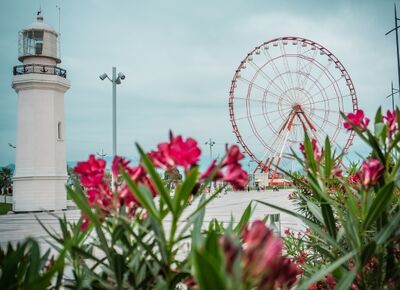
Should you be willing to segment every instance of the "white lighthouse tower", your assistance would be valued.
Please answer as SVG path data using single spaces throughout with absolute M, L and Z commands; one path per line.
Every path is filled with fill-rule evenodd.
M 58 66 L 61 61 L 58 55 L 57 40 L 58 34 L 52 27 L 43 22 L 43 18 L 39 12 L 36 21 L 19 32 L 19 60 L 23 64 L 14 67 L 12 85 L 18 96 L 16 155 L 16 167 L 13 181 L 14 185 L 13 196 L 13 211 L 18 212 L 29 211 L 58 210 L 66 208 L 66 194 L 65 185 L 67 178 L 66 152 L 64 118 L 64 94 L 70 87 L 70 81 L 66 79 L 66 71 Z

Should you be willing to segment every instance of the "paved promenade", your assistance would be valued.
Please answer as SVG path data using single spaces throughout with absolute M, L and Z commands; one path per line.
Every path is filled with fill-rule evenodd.
M 205 217 L 205 222 L 209 222 L 212 218 L 216 218 L 220 221 L 225 222 L 229 222 L 232 214 L 235 222 L 239 221 L 240 216 L 249 203 L 253 200 L 260 200 L 275 204 L 288 209 L 293 209 L 293 205 L 288 199 L 288 195 L 292 190 L 282 190 L 275 192 L 268 190 L 269 191 L 230 192 L 223 194 L 208 205 Z M 9 242 L 16 243 L 24 239 L 29 236 L 37 238 L 41 241 L 42 247 L 45 247 L 45 240 L 48 236 L 38 223 L 34 216 L 36 216 L 46 225 L 58 230 L 58 221 L 52 216 L 46 213 L 27 213 L 25 214 L 13 214 L 0 216 L 0 246 L 3 247 Z M 295 218 L 284 213 L 281 213 L 281 226 L 282 232 L 287 228 L 298 230 L 302 228 L 301 222 Z M 267 214 L 280 213 L 276 210 L 265 206 L 261 204 L 254 203 L 255 209 L 251 219 L 263 218 Z M 80 216 L 80 210 L 68 210 L 63 212 L 56 212 L 55 214 L 60 215 L 65 214 L 69 220 L 77 220 Z

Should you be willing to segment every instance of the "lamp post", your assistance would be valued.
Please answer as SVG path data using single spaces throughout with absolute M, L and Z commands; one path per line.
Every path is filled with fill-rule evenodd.
M 394 4 L 394 20 L 395 27 L 386 33 L 385 35 L 387 35 L 394 31 L 395 31 L 396 41 L 397 62 L 398 78 L 398 87 L 400 88 L 400 57 L 398 37 L 398 30 L 400 27 L 400 25 L 398 25 L 398 20 L 400 20 L 397 16 L 397 13 L 396 4 Z M 399 91 L 399 97 L 400 95 L 400 89 Z
M 392 101 L 392 109 L 394 113 L 395 108 L 394 95 L 397 93 L 399 93 L 399 90 L 393 87 L 393 80 L 391 83 L 391 94 L 390 94 L 387 96 L 385 97 L 387 98 L 391 97 Z
M 216 144 L 210 137 L 208 142 L 207 140 L 205 143 L 207 145 L 209 145 L 210 153 L 210 161 L 211 163 L 213 159 L 212 156 L 212 147 Z
M 105 73 L 104 73 L 98 77 L 102 80 L 103 80 L 107 78 L 112 84 L 112 123 L 113 127 L 112 138 L 113 147 L 112 151 L 113 159 L 117 154 L 117 143 L 116 122 L 116 85 L 121 84 L 121 80 L 125 80 L 125 76 L 122 72 L 116 73 L 116 67 L 112 67 L 112 78 L 108 77 L 109 76 Z M 115 189 L 115 183 L 113 175 L 112 178 L 112 188 Z

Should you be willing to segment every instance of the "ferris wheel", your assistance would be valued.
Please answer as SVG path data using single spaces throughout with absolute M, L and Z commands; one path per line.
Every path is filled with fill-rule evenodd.
M 271 173 L 273 180 L 281 163 L 291 159 L 291 147 L 295 152 L 299 150 L 299 144 L 304 141 L 305 131 L 311 138 L 315 138 L 320 145 L 324 144 L 325 137 L 329 136 L 333 148 L 338 152 L 346 153 L 354 138 L 354 132 L 343 128 L 343 119 L 340 112 L 348 113 L 357 110 L 358 106 L 356 94 L 353 83 L 348 73 L 340 61 L 327 49 L 314 41 L 298 37 L 280 37 L 263 43 L 251 51 L 241 62 L 236 71 L 231 84 L 229 100 L 229 110 L 233 131 L 244 150 L 257 165 L 255 170 Z

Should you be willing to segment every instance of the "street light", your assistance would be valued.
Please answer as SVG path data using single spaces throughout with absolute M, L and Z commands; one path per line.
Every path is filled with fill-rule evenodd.
M 113 145 L 113 151 L 112 149 L 113 159 L 117 154 L 117 144 L 116 123 L 116 86 L 117 84 L 121 84 L 121 80 L 125 80 L 125 75 L 119 71 L 118 76 L 116 72 L 116 67 L 112 67 L 112 78 L 108 77 L 109 76 L 105 73 L 102 74 L 98 77 L 102 80 L 104 80 L 107 78 L 112 84 L 112 115 L 113 131 L 112 135 Z M 112 188 L 115 189 L 115 184 L 113 176 L 112 179 Z
M 391 94 L 385 97 L 387 98 L 391 97 L 392 99 L 392 109 L 394 113 L 395 108 L 394 95 L 397 93 L 399 93 L 399 90 L 394 88 L 393 85 L 393 80 L 391 83 Z
M 214 161 L 213 160 L 212 155 L 212 147 L 216 144 L 210 137 L 208 142 L 207 140 L 205 143 L 205 145 L 209 145 L 210 155 L 210 162 Z

